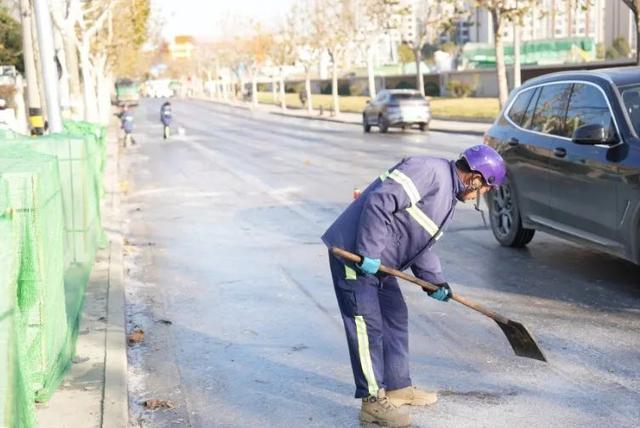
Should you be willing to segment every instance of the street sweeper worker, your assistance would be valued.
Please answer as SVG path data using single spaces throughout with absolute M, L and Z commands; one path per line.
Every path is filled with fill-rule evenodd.
M 402 405 L 428 405 L 437 402 L 437 394 L 412 386 L 409 370 L 408 333 L 408 316 L 407 307 L 395 277 L 377 273 L 381 264 L 400 270 L 410 268 L 417 277 L 439 286 L 437 291 L 428 294 L 439 301 L 446 301 L 453 295 L 433 246 L 441 238 L 451 220 L 458 201 L 464 202 L 476 199 L 504 181 L 506 170 L 503 159 L 496 151 L 484 144 L 466 149 L 456 161 L 424 156 L 406 158 L 379 177 L 364 190 L 325 232 L 322 239 L 329 248 L 335 246 L 360 255 L 363 262 L 354 265 L 329 253 L 330 266 L 335 292 L 345 328 L 356 389 L 354 397 L 362 399 L 360 417 L 364 422 L 377 423 L 387 426 L 405 426 L 410 424 L 409 412 Z

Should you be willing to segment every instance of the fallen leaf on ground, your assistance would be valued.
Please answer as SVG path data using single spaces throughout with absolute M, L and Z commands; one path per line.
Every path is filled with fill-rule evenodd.
M 137 327 L 133 329 L 133 331 L 129 334 L 128 339 L 129 346 L 130 345 L 138 344 L 144 340 L 144 332 L 141 328 Z
M 143 401 L 143 404 L 146 410 L 156 410 L 162 408 L 170 409 L 174 408 L 174 406 L 172 402 L 168 400 L 156 399 L 151 399 Z

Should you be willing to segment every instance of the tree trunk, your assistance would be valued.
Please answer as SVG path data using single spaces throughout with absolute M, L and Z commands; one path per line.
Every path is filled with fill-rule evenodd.
M 83 84 L 84 117 L 86 121 L 92 122 L 96 122 L 98 114 L 97 110 L 95 82 L 92 73 L 92 67 L 90 61 L 90 44 L 88 39 L 83 39 L 79 50 Z
M 29 133 L 29 128 L 27 119 L 28 115 L 27 113 L 27 109 L 25 105 L 25 100 L 24 91 L 25 85 L 22 77 L 18 74 L 16 77 L 16 90 L 14 96 L 14 103 L 16 107 L 16 119 L 17 127 L 16 131 L 25 135 Z
M 311 87 L 310 75 L 310 71 L 309 67 L 305 67 L 305 89 L 307 101 L 306 100 L 307 106 L 307 110 L 310 115 L 313 113 L 313 105 Z
M 258 106 L 258 102 L 257 83 L 257 73 L 254 69 L 254 71 L 252 74 L 252 80 L 251 84 L 252 92 L 252 104 L 255 108 L 256 107 Z
M 504 54 L 503 35 L 501 18 L 497 10 L 493 9 L 491 12 L 493 20 L 493 26 L 495 42 L 496 58 L 496 67 L 498 86 L 498 96 L 500 108 L 502 108 L 506 102 L 508 95 L 508 88 L 506 71 Z
M 238 76 L 239 84 L 239 97 L 240 101 L 244 101 L 245 84 L 244 77 L 239 74 Z
M 280 67 L 280 72 L 279 76 L 280 80 L 279 88 L 280 92 L 280 106 L 282 110 L 286 110 L 287 108 L 285 94 L 285 84 L 284 67 Z
M 272 74 L 272 81 L 271 85 L 273 104 L 276 105 L 277 105 L 278 101 L 277 88 L 277 81 L 276 77 L 278 77 L 274 74 L 273 76 Z
M 228 90 L 226 78 L 222 78 L 220 82 L 221 84 L 222 96 L 224 101 L 228 101 Z
M 513 30 L 514 32 L 514 53 L 513 76 L 513 87 L 518 88 L 521 84 L 521 26 L 521 22 L 517 22 L 520 20 L 514 20 Z
M 71 110 L 69 77 L 68 68 L 66 62 L 66 58 L 63 41 L 60 31 L 55 26 L 53 27 L 54 39 L 54 44 L 56 52 L 56 56 L 62 70 L 62 74 L 58 80 L 58 87 L 60 103 L 63 117 L 67 118 L 71 118 Z
M 425 94 L 424 81 L 424 77 L 422 73 L 421 66 L 421 48 L 414 48 L 414 55 L 416 66 L 416 82 L 417 90 L 423 95 Z
M 372 99 L 376 97 L 375 74 L 373 62 L 373 48 L 369 47 L 367 50 L 367 73 L 368 77 L 369 95 Z
M 339 99 L 338 86 L 338 67 L 336 55 L 335 51 L 331 56 L 332 58 L 332 97 L 333 115 L 336 115 L 340 113 Z
M 108 124 L 110 116 L 110 92 L 111 84 L 110 86 L 111 79 L 106 69 L 107 67 L 107 59 L 106 54 L 102 54 L 96 61 L 95 73 L 97 93 L 98 121 L 103 124 Z

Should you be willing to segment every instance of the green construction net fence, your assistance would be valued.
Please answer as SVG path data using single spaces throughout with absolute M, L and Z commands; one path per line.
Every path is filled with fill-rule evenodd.
M 5 427 L 22 426 L 29 427 L 35 425 L 33 397 L 28 391 L 21 359 L 18 337 L 18 325 L 22 324 L 17 308 L 17 283 L 18 269 L 13 252 L 17 245 L 19 236 L 18 223 L 13 211 L 10 207 L 7 182 L 0 177 L 0 244 L 0 374 L 0 426 Z
M 47 401 L 60 383 L 74 355 L 84 294 L 97 249 L 107 241 L 101 224 L 100 201 L 103 191 L 101 183 L 105 161 L 106 135 L 104 128 L 85 123 L 67 122 L 64 133 L 33 138 L 9 133 L 0 133 L 0 267 L 0 426 L 17 427 L 30 427 L 34 425 L 33 401 Z

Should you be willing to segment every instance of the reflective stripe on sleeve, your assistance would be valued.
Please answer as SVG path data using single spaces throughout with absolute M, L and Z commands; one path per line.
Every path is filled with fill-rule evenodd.
M 411 205 L 415 205 L 420 199 L 420 195 L 415 185 L 411 179 L 405 174 L 398 170 L 393 170 L 389 175 L 389 177 L 401 185 L 411 202 Z
M 355 321 L 358 344 L 358 350 L 361 367 L 367 383 L 369 394 L 376 397 L 379 389 L 376 381 L 371 359 L 369 347 L 369 342 L 365 320 L 362 316 L 356 314 Z
M 395 170 L 388 174 L 388 177 L 400 184 L 410 200 L 411 206 L 406 209 L 408 213 L 422 228 L 426 230 L 433 239 L 437 240 L 443 235 L 436 223 L 430 218 L 418 207 L 416 205 L 420 199 L 420 195 L 413 181 L 405 174 L 398 170 Z
M 345 266 L 345 279 L 348 280 L 353 280 L 357 279 L 357 275 L 356 271 L 352 268 L 346 265 Z
M 428 232 L 430 236 L 437 240 L 442 236 L 442 233 L 437 225 L 420 209 L 416 206 L 412 205 L 406 209 L 406 210 L 416 222 Z

